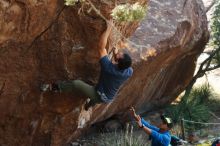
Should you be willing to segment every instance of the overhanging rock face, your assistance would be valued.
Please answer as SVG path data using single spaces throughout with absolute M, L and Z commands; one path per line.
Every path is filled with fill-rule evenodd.
M 21 146 L 32 146 L 50 145 L 57 146 L 66 145 L 70 140 L 75 138 L 81 134 L 86 128 L 92 124 L 110 117 L 116 114 L 121 114 L 125 113 L 127 108 L 132 105 L 136 106 L 139 111 L 150 111 L 156 107 L 163 106 L 171 102 L 184 88 L 189 82 L 193 75 L 196 60 L 198 56 L 202 51 L 208 39 L 207 21 L 202 2 L 199 0 L 155 0 L 149 1 L 148 14 L 146 18 L 138 28 L 138 23 L 116 24 L 117 29 L 128 38 L 131 34 L 129 50 L 134 60 L 133 66 L 134 70 L 134 75 L 124 85 L 120 90 L 114 102 L 108 105 L 104 104 L 97 105 L 91 111 L 84 111 L 83 107 L 86 97 L 79 96 L 74 93 L 41 93 L 38 88 L 42 82 L 51 82 L 59 80 L 67 80 L 79 78 L 94 85 L 97 81 L 99 70 L 98 58 L 96 48 L 99 37 L 101 33 L 105 28 L 105 23 L 93 10 L 88 14 L 89 4 L 85 4 L 82 9 L 81 3 L 74 7 L 63 7 L 63 1 L 58 0 L 36 1 L 29 0 L 25 1 L 20 0 L 12 1 L 0 0 L 0 114 L 1 118 L 0 123 L 0 145 Z M 100 9 L 103 16 L 108 17 L 116 2 L 106 1 L 99 2 L 92 0 L 91 2 Z M 108 48 L 115 45 L 122 38 L 114 32 L 111 36 Z M 138 1 L 143 4 L 148 1 L 143 0 Z M 124 1 L 116 1 L 119 3 Z
M 209 34 L 207 28 L 207 21 L 202 1 L 198 0 L 194 1 L 189 0 L 183 1 L 185 0 L 170 1 L 163 0 L 161 1 L 153 0 L 149 2 L 148 15 L 134 34 L 132 35 L 131 40 L 137 43 L 139 46 L 133 45 L 132 51 L 134 56 L 136 56 L 138 69 L 136 69 L 136 74 L 137 78 L 132 81 L 136 82 L 130 84 L 135 92 L 128 97 L 137 97 L 139 100 L 134 99 L 135 105 L 139 105 L 139 109 L 144 111 L 154 109 L 152 108 L 163 106 L 172 101 L 179 94 L 180 94 L 192 78 L 196 64 L 197 58 L 202 51 L 209 38 Z M 123 97 L 124 93 L 122 93 Z M 141 47 L 146 46 L 148 47 Z

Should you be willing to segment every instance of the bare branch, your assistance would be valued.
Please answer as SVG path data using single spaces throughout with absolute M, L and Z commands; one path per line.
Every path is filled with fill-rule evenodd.
M 220 64 L 218 65 L 217 65 L 213 67 L 207 69 L 204 71 L 209 71 L 214 70 L 218 68 L 220 68 Z
M 209 113 L 217 119 L 219 119 L 220 121 L 220 117 L 219 117 L 212 112 L 210 111 Z
M 209 59 L 211 60 L 208 60 L 206 67 L 204 70 L 206 71 L 210 66 L 212 60 L 214 56 L 211 58 Z
M 203 76 L 204 76 L 204 74 L 208 71 L 210 71 L 216 69 L 220 67 L 220 65 L 217 65 L 213 67 L 210 67 L 211 62 L 214 56 L 219 52 L 220 48 L 213 50 L 209 57 L 207 58 L 201 63 L 199 68 L 197 72 L 192 79 L 190 85 L 194 83 L 197 79 Z M 204 69 L 203 67 L 206 65 L 206 66 Z
M 210 56 L 207 58 L 201 63 L 199 68 L 196 74 L 197 74 L 203 70 L 203 67 L 205 64 L 211 62 L 209 61 L 213 59 L 212 58 L 220 51 L 220 48 L 216 49 L 215 50 L 211 52 Z

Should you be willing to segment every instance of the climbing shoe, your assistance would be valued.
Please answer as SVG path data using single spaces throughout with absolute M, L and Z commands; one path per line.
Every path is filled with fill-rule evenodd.
M 88 98 L 86 101 L 84 108 L 87 112 L 91 106 L 92 108 L 92 105 L 90 101 L 92 100 Z
M 42 92 L 50 91 L 57 92 L 59 91 L 59 88 L 57 84 L 55 83 L 51 83 L 53 84 L 42 84 L 40 88 Z
M 51 84 L 42 84 L 40 87 L 40 89 L 42 92 L 51 91 L 52 87 L 51 88 Z
M 88 109 L 92 106 L 88 103 L 86 103 L 84 108 L 85 108 L 86 111 L 88 111 Z

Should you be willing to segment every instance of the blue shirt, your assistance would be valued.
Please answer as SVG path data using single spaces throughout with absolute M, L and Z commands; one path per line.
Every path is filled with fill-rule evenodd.
M 112 101 L 117 92 L 119 88 L 123 83 L 125 81 L 133 74 L 133 69 L 130 67 L 126 69 L 122 70 L 119 70 L 117 66 L 110 61 L 107 56 L 105 56 L 100 59 L 101 71 L 98 84 L 96 85 L 96 89 L 98 93 L 104 94 L 107 97 L 105 98 L 100 97 L 104 102 L 108 102 Z
M 152 144 L 150 145 L 155 146 L 169 146 L 171 140 L 171 136 L 169 131 L 167 131 L 163 132 L 163 133 L 158 130 L 161 130 L 157 127 L 151 125 L 142 118 L 141 121 L 144 126 L 147 127 L 152 130 L 150 137 L 151 135 L 152 140 Z

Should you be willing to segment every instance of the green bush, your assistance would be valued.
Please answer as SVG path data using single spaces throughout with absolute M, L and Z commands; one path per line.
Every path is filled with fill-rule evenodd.
M 68 6 L 73 6 L 77 3 L 80 2 L 81 3 L 85 1 L 83 0 L 65 0 L 65 5 Z
M 112 14 L 111 14 L 114 20 L 115 18 L 115 20 L 120 22 L 127 21 L 138 21 L 142 19 L 146 16 L 146 11 L 147 13 L 146 8 L 148 7 L 144 6 L 141 6 L 138 2 L 134 4 L 127 4 L 129 3 L 125 4 L 116 6 L 112 11 Z
M 194 88 L 191 92 L 189 96 L 182 98 L 180 102 L 178 104 L 174 105 L 170 105 L 166 110 L 167 110 L 167 114 L 169 114 L 172 119 L 173 119 L 174 123 L 180 123 L 180 121 L 183 117 L 183 119 L 195 121 L 200 122 L 208 122 L 210 117 L 210 111 L 216 110 L 218 108 L 217 105 L 215 106 L 212 105 L 216 105 L 214 104 L 219 103 L 213 98 L 214 96 L 214 94 L 210 88 L 207 84 L 205 84 L 200 87 Z M 196 129 L 201 128 L 202 125 L 197 125 L 199 124 L 194 125 L 194 124 L 187 123 L 186 126 L 187 128 L 192 129 Z

